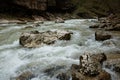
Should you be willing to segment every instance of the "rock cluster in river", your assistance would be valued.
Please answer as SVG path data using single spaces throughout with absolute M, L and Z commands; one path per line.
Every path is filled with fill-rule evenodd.
M 85 54 L 81 56 L 80 57 L 80 65 L 73 64 L 71 68 L 72 70 L 72 80 L 111 80 L 111 78 L 110 74 L 103 70 L 102 68 L 102 64 L 106 59 L 106 55 L 103 53 L 99 54 L 95 54 L 89 55 L 91 54 Z
M 41 46 L 45 44 L 48 45 L 53 44 L 56 42 L 54 41 L 61 40 L 70 40 L 71 38 L 71 36 L 72 32 L 66 31 L 62 30 L 64 31 L 61 30 L 59 31 L 48 31 L 44 32 L 34 31 L 23 33 L 21 35 L 19 39 L 19 41 L 22 46 L 30 48 L 37 47 Z
M 94 25 L 90 26 L 90 28 L 101 28 L 108 31 L 120 31 L 120 18 L 115 15 L 111 14 L 111 15 L 105 18 L 100 18 L 98 19 L 98 23 L 97 23 Z

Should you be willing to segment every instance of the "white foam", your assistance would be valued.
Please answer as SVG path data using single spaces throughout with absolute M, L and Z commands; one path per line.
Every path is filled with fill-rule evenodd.
M 43 26 L 38 29 L 42 31 L 45 30 L 53 30 L 66 29 L 72 31 L 73 33 L 72 37 L 70 41 L 60 41 L 58 40 L 54 45 L 48 46 L 46 45 L 42 47 L 30 49 L 25 48 L 21 48 L 19 45 L 19 41 L 17 40 L 12 42 L 14 43 L 10 44 L 5 44 L 0 46 L 0 74 L 0 80 L 9 80 L 10 78 L 11 77 L 16 76 L 24 71 L 29 70 L 38 75 L 38 76 L 32 79 L 33 80 L 56 80 L 54 76 L 52 78 L 44 74 L 43 71 L 44 70 L 57 66 L 65 66 L 65 70 L 66 68 L 68 69 L 73 64 L 79 64 L 79 56 L 87 51 L 87 52 L 94 53 L 103 52 L 108 51 L 114 49 L 115 51 L 116 47 L 114 46 L 115 47 L 102 46 L 102 42 L 95 41 L 94 36 L 94 32 L 88 29 L 88 26 L 87 26 L 91 20 L 82 19 L 82 20 L 77 19 L 75 20 L 69 20 L 65 21 L 65 23 L 56 24 L 54 23 L 47 23 L 40 25 Z M 13 30 L 12 28 L 9 30 Z M 61 26 L 63 27 L 58 27 Z M 8 32 L 7 30 L 6 33 Z M 49 25 L 50 24 L 52 25 Z
M 11 48 L 19 46 L 19 40 L 15 41 L 11 44 L 7 44 L 0 46 L 0 50 L 5 49 Z

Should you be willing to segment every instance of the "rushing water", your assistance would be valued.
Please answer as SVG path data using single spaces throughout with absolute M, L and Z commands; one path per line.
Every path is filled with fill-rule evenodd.
M 30 71 L 37 75 L 36 77 L 31 80 L 56 80 L 55 77 L 58 73 L 63 72 L 69 69 L 72 64 L 79 64 L 79 56 L 84 53 L 87 52 L 93 53 L 102 52 L 106 52 L 112 50 L 119 50 L 120 44 L 116 45 L 118 46 L 111 45 L 113 46 L 102 46 L 102 42 L 95 41 L 94 36 L 94 30 L 89 29 L 89 25 L 93 24 L 92 20 L 83 19 L 79 20 L 80 19 L 77 19 L 73 20 L 68 20 L 64 22 L 66 23 L 55 23 L 52 21 L 47 21 L 42 24 L 38 27 L 34 28 L 24 28 L 27 26 L 33 25 L 33 22 L 29 22 L 29 23 L 25 25 L 11 24 L 0 24 L 0 80 L 9 80 L 16 76 L 25 71 Z M 35 30 L 43 31 L 52 30 L 58 30 L 56 29 L 63 30 L 68 30 L 73 32 L 72 39 L 69 41 L 57 41 L 54 45 L 46 46 L 48 45 L 38 48 L 31 49 L 23 48 L 23 47 L 19 45 L 19 37 L 22 32 L 30 31 Z M 57 68 L 49 74 L 44 73 L 45 70 L 52 68 Z M 115 33 L 113 34 L 117 36 L 112 39 L 112 40 L 117 41 L 118 41 L 118 43 L 120 38 L 118 33 Z M 113 80 L 118 80 L 115 78 L 113 78 Z

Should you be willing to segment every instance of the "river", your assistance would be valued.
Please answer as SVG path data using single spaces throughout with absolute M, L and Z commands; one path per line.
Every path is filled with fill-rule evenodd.
M 112 39 L 113 40 L 117 42 L 118 42 L 117 46 L 111 45 L 113 46 L 103 46 L 102 43 L 95 40 L 94 35 L 95 30 L 91 29 L 89 29 L 89 25 L 91 25 L 93 24 L 95 20 L 89 19 L 75 19 L 71 20 L 66 20 L 65 23 L 56 23 L 53 21 L 46 21 L 38 27 L 32 28 L 26 28 L 24 27 L 29 26 L 34 24 L 33 22 L 29 22 L 26 24 L 17 24 L 13 23 L 7 24 L 0 24 L 0 80 L 13 80 L 14 77 L 25 71 L 29 71 L 33 72 L 37 76 L 31 80 L 57 80 L 55 77 L 58 73 L 63 72 L 69 69 L 72 64 L 79 64 L 79 56 L 82 54 L 86 52 L 95 53 L 105 52 L 115 50 L 120 50 L 120 42 L 119 44 L 120 38 L 120 34 L 115 32 L 111 32 L 115 35 Z M 35 30 L 43 31 L 52 30 L 68 30 L 74 32 L 70 41 L 57 41 L 54 45 L 44 46 L 39 48 L 27 49 L 29 48 L 24 48 L 20 45 L 19 44 L 19 38 L 21 33 L 24 32 Z M 56 69 L 49 74 L 44 73 L 45 69 L 56 68 Z M 116 80 L 119 78 L 113 77 L 112 76 L 112 80 Z M 107 70 L 107 71 L 111 72 L 108 70 Z

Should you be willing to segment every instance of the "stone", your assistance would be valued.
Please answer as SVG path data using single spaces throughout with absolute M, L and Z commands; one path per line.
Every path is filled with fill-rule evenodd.
M 120 31 L 120 24 L 116 24 L 115 26 L 111 26 L 105 29 L 105 30 L 112 31 Z
M 111 80 L 111 78 L 110 74 L 105 71 L 104 70 L 99 73 L 100 74 L 94 77 L 92 77 L 86 76 L 77 71 L 73 70 L 72 71 L 72 80 Z
M 97 24 L 89 26 L 89 28 L 99 28 L 99 24 Z
M 105 23 L 101 23 L 99 26 L 99 28 L 103 28 L 107 27 L 107 24 Z
M 61 18 L 58 17 L 55 21 L 55 23 L 64 23 L 65 21 Z
M 96 54 L 90 54 L 86 53 L 86 54 L 80 56 L 80 64 L 78 65 L 73 64 L 71 68 L 72 78 L 72 80 L 111 80 L 111 78 L 110 74 L 103 70 L 102 68 L 102 64 L 106 59 L 106 55 L 104 53 Z
M 66 73 L 62 73 L 58 74 L 56 78 L 60 80 L 70 80 L 70 75 L 69 75 Z
M 102 46 L 116 46 L 115 42 L 111 40 L 105 40 L 104 42 L 103 40 Z
M 105 67 L 112 70 L 116 72 L 119 72 L 120 74 L 120 59 L 111 59 L 113 60 L 109 60 L 104 63 Z
M 68 31 L 60 31 L 56 30 L 58 31 L 47 31 L 45 32 L 33 31 L 26 33 L 22 33 L 19 39 L 19 42 L 22 46 L 30 48 L 40 47 L 40 46 L 53 44 L 56 42 L 54 41 L 61 40 L 70 40 L 71 39 L 71 35 L 72 33 Z
M 60 71 L 66 67 L 63 65 L 59 65 L 61 66 L 53 66 L 48 68 L 42 71 L 46 74 L 45 75 L 52 77 L 53 77 L 53 76 L 57 78 L 61 78 L 63 73 L 64 74 L 66 75 L 63 75 L 64 77 L 68 75 L 66 72 L 62 72 Z
M 33 23 L 38 24 L 43 24 L 45 22 L 41 21 L 36 21 Z
M 25 21 L 19 21 L 21 22 L 17 22 L 17 24 L 27 24 L 27 22 Z
M 95 34 L 95 40 L 99 41 L 103 41 L 111 38 L 112 36 L 111 37 L 110 33 L 102 31 L 96 31 Z
M 80 73 L 84 74 L 82 75 L 95 76 L 99 74 L 99 72 L 100 68 L 101 70 L 101 63 L 106 60 L 106 57 L 104 53 L 99 54 L 95 55 L 97 54 L 89 55 L 91 54 L 85 54 L 81 56 L 80 57 Z
M 107 31 L 120 31 L 120 20 L 119 16 L 114 15 L 116 14 L 111 14 L 107 17 L 103 18 L 98 18 L 98 21 L 95 25 L 90 26 L 90 28 L 98 28 L 103 29 Z M 96 24 L 98 23 L 99 21 L 99 24 Z
M 108 60 L 104 62 L 105 69 L 106 68 L 110 69 L 110 70 L 115 72 L 116 73 L 120 74 L 120 51 L 118 50 L 119 51 L 115 51 L 107 53 L 106 53 Z
M 93 60 L 100 63 L 101 65 L 105 60 L 106 62 L 107 58 L 105 54 L 104 53 L 101 53 L 97 54 L 93 54 L 90 56 L 92 60 Z
M 16 80 L 29 80 L 35 77 L 34 74 L 29 71 L 25 71 L 27 72 L 24 72 L 17 77 L 16 76 Z

